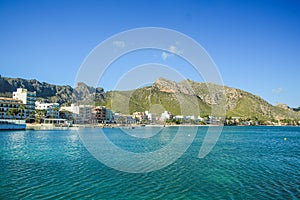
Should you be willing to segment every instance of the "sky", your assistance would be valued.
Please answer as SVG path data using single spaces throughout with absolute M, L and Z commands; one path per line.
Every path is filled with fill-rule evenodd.
M 300 2 L 288 0 L 229 1 L 201 0 L 203 1 L 181 0 L 150 1 L 142 0 L 137 1 L 85 0 L 28 0 L 24 1 L 6 0 L 0 0 L 0 75 L 6 77 L 18 77 L 28 79 L 34 79 L 54 84 L 74 86 L 80 68 L 93 49 L 106 40 L 117 34 L 133 29 L 147 27 L 159 27 L 177 31 L 191 38 L 202 46 L 216 65 L 225 85 L 248 91 L 263 98 L 272 104 L 279 103 L 285 103 L 292 107 L 300 107 L 300 89 L 299 85 L 300 59 Z M 161 63 L 162 68 L 177 72 L 178 77 L 187 78 L 197 81 L 201 81 L 201 77 L 196 77 L 191 65 L 171 52 L 166 52 L 154 49 L 146 49 L 136 52 L 132 52 L 122 56 L 111 64 L 97 84 L 107 90 L 114 89 L 128 73 L 135 69 L 146 69 L 148 63 Z M 114 44 L 122 46 L 122 41 Z

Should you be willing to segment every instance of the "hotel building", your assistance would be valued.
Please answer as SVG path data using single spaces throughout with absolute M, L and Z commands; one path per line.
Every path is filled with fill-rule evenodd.
M 18 88 L 16 92 L 13 92 L 13 99 L 20 100 L 21 100 L 24 105 L 25 103 L 25 117 L 26 117 L 28 121 L 33 121 L 35 120 L 34 116 L 35 106 L 36 96 L 36 92 L 31 92 L 27 91 L 27 89 L 22 88 Z
M 46 116 L 44 117 L 58 118 L 60 117 L 59 106 L 59 104 L 57 103 L 44 103 L 36 101 L 35 104 L 35 109 L 38 110 L 45 110 L 46 112 Z
M 20 106 L 24 104 L 21 102 L 23 101 L 15 99 L 11 98 L 0 97 L 0 119 L 24 119 L 26 116 L 25 110 L 21 109 L 22 107 Z M 13 110 L 13 109 L 17 112 L 10 114 L 9 115 L 9 110 Z

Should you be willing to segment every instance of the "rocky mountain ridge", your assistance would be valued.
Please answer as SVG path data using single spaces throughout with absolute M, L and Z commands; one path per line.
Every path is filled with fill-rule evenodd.
M 207 105 L 212 106 L 216 104 L 223 94 L 226 102 L 226 114 L 232 116 L 260 118 L 272 119 L 279 118 L 299 118 L 299 114 L 284 104 L 280 104 L 280 106 L 274 106 L 258 96 L 242 90 L 225 86 L 216 85 L 211 83 L 203 83 L 195 82 L 191 80 L 185 80 L 181 82 L 177 83 L 172 81 L 160 78 L 152 85 L 157 88 L 163 92 L 178 93 L 182 93 L 186 94 L 190 96 L 196 96 Z
M 141 111 L 150 110 L 155 107 L 159 106 L 163 109 L 170 111 L 174 114 L 182 114 L 209 115 L 213 106 L 219 105 L 223 98 L 227 116 L 248 118 L 265 119 L 282 119 L 287 118 L 300 119 L 300 112 L 290 109 L 285 106 L 273 106 L 258 96 L 239 89 L 222 86 L 211 83 L 201 83 L 190 80 L 185 80 L 180 82 L 176 82 L 160 78 L 150 86 L 129 91 L 113 91 L 105 92 L 103 88 L 96 88 L 88 86 L 84 83 L 78 83 L 75 89 L 67 85 L 61 86 L 33 80 L 29 80 L 18 78 L 10 78 L 0 77 L 0 96 L 4 96 L 11 97 L 11 93 L 20 87 L 28 89 L 30 91 L 36 91 L 38 100 L 49 102 L 56 102 L 62 105 L 68 105 L 75 101 L 87 104 L 96 103 L 96 105 L 104 105 L 117 112 L 121 112 L 125 114 L 131 114 L 136 111 Z M 183 108 L 183 101 L 185 106 Z
M 165 109 L 172 112 L 174 114 L 181 114 L 188 109 L 187 113 L 198 115 L 199 113 L 202 115 L 210 115 L 212 107 L 224 102 L 226 110 L 226 116 L 247 118 L 256 119 L 267 119 L 265 120 L 290 118 L 295 119 L 300 119 L 300 113 L 291 109 L 287 109 L 282 107 L 274 106 L 258 96 L 242 90 L 225 86 L 222 86 L 211 83 L 201 83 L 190 80 L 185 80 L 181 82 L 174 82 L 160 77 L 152 86 L 130 91 L 114 91 L 107 94 L 106 105 L 107 106 L 125 113 L 132 113 L 136 111 L 151 110 L 152 105 L 160 105 Z M 182 103 L 187 104 L 183 110 L 182 107 Z M 122 104 L 122 102 L 129 105 L 129 106 Z M 200 112 L 196 112 L 196 110 L 200 110 Z
M 105 93 L 103 88 L 94 88 L 87 85 L 83 83 L 78 83 L 75 89 L 68 85 L 63 86 L 51 84 L 44 82 L 40 82 L 34 79 L 28 80 L 20 78 L 8 78 L 0 76 L 0 96 L 11 97 L 13 91 L 16 91 L 18 87 L 25 88 L 29 91 L 36 91 L 37 99 L 41 101 L 48 102 L 58 103 L 64 105 L 71 104 L 74 100 L 78 101 L 91 102 L 95 100 L 102 101 L 105 97 Z

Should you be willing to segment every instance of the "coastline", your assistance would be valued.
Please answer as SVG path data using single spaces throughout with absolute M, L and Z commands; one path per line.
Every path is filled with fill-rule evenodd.
M 26 126 L 26 130 L 75 130 L 87 128 L 127 128 L 131 129 L 138 128 L 152 128 L 156 127 L 160 128 L 177 127 L 214 127 L 221 126 L 228 127 L 225 125 L 219 125 L 209 124 L 203 125 L 183 124 L 176 124 L 166 125 L 156 124 L 142 125 L 136 124 L 132 125 L 112 124 L 106 124 L 108 125 L 100 124 L 75 124 L 72 126 L 54 126 L 51 124 L 33 124 L 27 123 Z M 278 125 L 254 125 L 250 127 L 260 127 L 264 126 L 269 127 L 297 127 L 299 126 L 286 125 L 282 126 Z M 234 125 L 237 127 L 246 127 L 246 125 Z

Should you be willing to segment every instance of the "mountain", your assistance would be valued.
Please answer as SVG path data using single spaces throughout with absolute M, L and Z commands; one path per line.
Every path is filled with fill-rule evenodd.
M 136 111 L 141 111 L 154 109 L 159 109 L 159 112 L 167 110 L 176 115 L 182 114 L 205 115 L 210 115 L 212 106 L 218 105 L 221 99 L 225 98 L 226 117 L 238 117 L 254 119 L 268 120 L 284 118 L 287 119 L 300 119 L 300 113 L 281 106 L 273 106 L 261 98 L 248 92 L 238 89 L 224 86 L 224 87 L 210 83 L 200 83 L 189 80 L 185 80 L 179 83 L 161 78 L 160 78 L 151 86 L 130 91 L 116 91 L 108 92 L 106 100 L 104 105 L 122 113 L 132 113 Z
M 0 77 L 0 96 L 4 96 L 11 97 L 12 92 L 21 87 L 28 89 L 30 91 L 36 91 L 38 99 L 43 101 L 56 102 L 62 104 L 69 104 L 75 101 L 84 104 L 93 104 L 106 106 L 116 112 L 120 112 L 126 114 L 132 114 L 132 112 L 149 110 L 153 113 L 160 113 L 166 110 L 175 115 L 194 115 L 199 116 L 210 115 L 212 110 L 217 107 L 222 108 L 222 98 L 225 102 L 226 114 L 227 117 L 238 117 L 263 120 L 282 119 L 300 119 L 300 113 L 283 104 L 273 106 L 258 96 L 242 90 L 225 86 L 224 87 L 211 83 L 201 83 L 190 80 L 185 80 L 181 82 L 175 82 L 160 77 L 153 85 L 147 87 L 126 91 L 111 91 L 105 92 L 103 88 L 96 88 L 88 86 L 84 83 L 78 83 L 74 89 L 70 86 L 60 86 L 34 80 L 29 80 L 18 78 L 10 78 Z
M 103 88 L 94 88 L 87 85 L 83 83 L 78 83 L 74 90 L 70 85 L 61 86 L 38 81 L 34 79 L 30 80 L 19 78 L 8 78 L 0 76 L 0 96 L 8 97 L 12 97 L 12 92 L 17 90 L 17 88 L 25 88 L 29 91 L 36 91 L 37 99 L 45 102 L 49 102 L 58 103 L 62 105 L 66 105 L 71 104 L 74 100 L 84 102 L 91 102 L 95 100 L 102 101 L 105 97 L 105 93 Z

